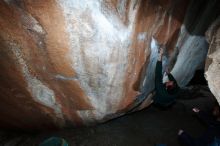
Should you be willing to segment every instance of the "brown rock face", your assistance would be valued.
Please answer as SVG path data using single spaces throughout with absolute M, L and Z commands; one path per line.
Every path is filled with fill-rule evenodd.
M 17 128 L 34 129 L 84 125 L 105 121 L 123 114 L 140 105 L 139 109 L 148 105 L 151 100 L 147 97 L 154 89 L 154 72 L 158 51 L 158 44 L 165 44 L 167 48 L 163 61 L 164 67 L 168 66 L 180 85 L 185 86 L 191 79 L 196 69 L 203 67 L 208 48 L 204 33 L 212 22 L 219 16 L 219 1 L 211 0 L 202 0 L 198 2 L 194 0 L 100 0 L 21 0 L 1 0 L 0 5 L 0 90 L 0 115 L 0 126 Z
M 208 82 L 210 89 L 217 99 L 220 105 L 220 91 L 219 93 L 220 85 L 220 17 L 218 17 L 218 18 L 212 25 L 207 32 L 207 38 L 210 44 L 209 49 L 209 50 L 206 62 L 206 78 Z

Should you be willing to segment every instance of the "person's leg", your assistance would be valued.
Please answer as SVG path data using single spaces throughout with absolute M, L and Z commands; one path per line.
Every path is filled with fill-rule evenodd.
M 185 146 L 195 146 L 195 143 L 193 138 L 188 134 L 182 130 L 179 130 L 178 134 L 178 138 L 181 144 L 183 144 Z

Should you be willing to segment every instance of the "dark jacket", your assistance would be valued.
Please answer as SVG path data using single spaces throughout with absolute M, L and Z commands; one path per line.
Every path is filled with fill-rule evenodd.
M 178 95 L 179 91 L 179 87 L 175 79 L 172 75 L 173 74 L 168 74 L 168 76 L 169 80 L 174 82 L 175 86 L 172 90 L 167 90 L 164 84 L 163 83 L 162 66 L 162 61 L 157 61 L 155 73 L 155 83 L 156 95 L 154 97 L 154 103 L 159 105 L 163 107 L 166 107 L 174 103 L 175 99 Z

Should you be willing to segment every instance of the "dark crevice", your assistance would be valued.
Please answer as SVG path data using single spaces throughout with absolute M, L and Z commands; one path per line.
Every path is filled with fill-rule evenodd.
M 200 69 L 202 70 L 196 70 L 196 71 L 193 77 L 190 82 L 189 82 L 187 86 L 196 85 L 208 85 L 204 75 L 204 69 Z

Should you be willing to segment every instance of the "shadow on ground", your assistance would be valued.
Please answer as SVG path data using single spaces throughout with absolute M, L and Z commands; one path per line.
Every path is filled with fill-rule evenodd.
M 71 129 L 54 133 L 46 133 L 40 135 L 37 140 L 38 142 L 47 137 L 52 136 L 57 136 L 65 138 L 69 142 L 71 146 L 153 146 L 157 143 L 165 143 L 169 146 L 178 146 L 177 131 L 181 128 L 192 134 L 192 136 L 199 136 L 205 129 L 204 125 L 199 121 L 191 110 L 195 106 L 196 106 L 204 110 L 210 110 L 213 104 L 213 100 L 212 95 L 206 87 L 199 86 L 201 87 L 196 87 L 190 88 L 185 96 L 178 99 L 176 103 L 170 108 L 166 110 L 161 110 L 153 106 L 138 112 L 133 113 L 113 120 L 103 124 L 94 127 L 74 129 Z M 192 96 L 189 98 L 190 94 Z
M 210 110 L 214 102 L 213 96 L 210 92 L 207 87 L 201 86 L 187 88 L 185 94 L 179 98 L 175 104 L 170 108 L 166 110 L 161 110 L 153 106 L 148 107 L 148 108 L 141 111 L 137 112 L 115 119 L 103 124 L 97 126 L 80 128 L 74 129 L 68 129 L 60 131 L 37 134 L 38 135 L 13 135 L 13 138 L 5 138 L 5 141 L 0 134 L 0 145 L 5 145 L 12 146 L 16 145 L 23 146 L 31 146 L 38 145 L 38 143 L 51 136 L 56 136 L 61 137 L 66 139 L 71 146 L 153 146 L 158 143 L 165 143 L 169 146 L 179 146 L 177 135 L 178 129 L 182 128 L 183 129 L 192 134 L 192 136 L 199 136 L 205 129 L 204 125 L 198 120 L 191 110 L 195 106 L 200 108 L 204 110 Z

